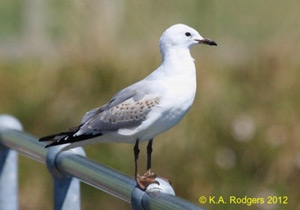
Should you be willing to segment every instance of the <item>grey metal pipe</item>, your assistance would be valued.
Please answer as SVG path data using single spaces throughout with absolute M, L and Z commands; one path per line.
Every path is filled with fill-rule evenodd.
M 78 155 L 69 155 L 70 151 L 66 151 L 60 153 L 57 158 L 57 167 L 61 170 L 67 173 L 80 179 L 86 183 L 106 192 L 127 202 L 130 202 L 130 198 L 132 190 L 134 189 L 136 184 L 134 180 L 128 176 L 121 173 L 113 169 L 100 164 L 94 161 Z
M 18 210 L 18 166 L 17 168 L 18 162 L 18 154 L 17 152 L 6 147 L 0 144 L 0 210 Z M 23 128 L 20 122 L 16 119 L 8 115 L 0 115 L 0 132 L 2 132 L 9 129 L 22 130 Z
M 46 164 L 53 176 L 71 177 L 75 177 L 86 183 L 123 200 L 129 203 L 132 203 L 132 207 L 134 210 L 139 209 L 168 209 L 177 210 L 182 209 L 201 210 L 202 208 L 183 199 L 174 196 L 174 192 L 170 184 L 158 178 L 160 185 L 150 187 L 146 192 L 141 190 L 137 187 L 134 179 L 113 169 L 100 164 L 83 156 L 85 154 L 75 149 L 65 151 L 61 151 L 59 147 L 52 149 L 44 149 L 45 144 L 37 141 L 37 138 L 28 134 L 14 130 L 5 130 L 0 132 L 0 144 L 15 150 L 24 155 L 39 162 Z

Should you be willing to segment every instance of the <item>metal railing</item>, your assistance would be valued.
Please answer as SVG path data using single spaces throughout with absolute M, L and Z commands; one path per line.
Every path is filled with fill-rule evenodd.
M 131 204 L 133 210 L 142 209 L 164 209 L 181 210 L 186 209 L 199 210 L 203 209 L 196 205 L 183 199 L 176 197 L 173 189 L 169 183 L 157 177 L 157 181 L 161 184 L 151 184 L 146 191 L 142 191 L 137 187 L 134 179 L 115 170 L 95 162 L 85 157 L 85 153 L 82 148 L 78 148 L 66 151 L 62 151 L 60 146 L 54 147 L 47 149 L 44 148 L 45 144 L 37 141 L 36 137 L 22 132 L 22 125 L 18 120 L 8 115 L 0 115 L 0 210 L 18 210 L 18 153 L 37 161 L 47 165 L 49 171 L 53 177 L 54 189 L 54 204 L 53 206 L 55 210 L 80 210 L 80 181 L 84 182 Z

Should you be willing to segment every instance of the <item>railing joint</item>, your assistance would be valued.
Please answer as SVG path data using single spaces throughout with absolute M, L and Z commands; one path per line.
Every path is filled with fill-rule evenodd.
M 157 195 L 162 193 L 165 194 L 174 195 L 175 197 L 175 192 L 171 185 L 169 181 L 163 178 L 157 177 L 154 179 L 158 182 L 156 183 L 150 184 L 145 191 L 141 190 L 137 185 L 133 190 L 131 196 L 131 201 L 132 209 L 135 210 L 146 210 L 145 206 L 148 206 L 148 200 L 149 196 L 144 196 L 147 194 L 155 194 Z
M 85 157 L 85 152 L 81 147 L 66 151 L 62 151 L 64 146 L 58 146 L 54 147 L 47 148 L 46 164 L 48 169 L 52 176 L 54 184 L 54 210 L 66 210 L 70 209 L 75 210 L 80 210 L 80 181 L 76 178 L 72 176 L 61 171 L 58 167 L 59 155 L 74 155 L 74 153 Z

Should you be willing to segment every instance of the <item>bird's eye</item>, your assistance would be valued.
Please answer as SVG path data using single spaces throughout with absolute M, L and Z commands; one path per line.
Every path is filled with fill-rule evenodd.
M 190 38 L 191 34 L 190 32 L 186 32 L 185 34 L 188 38 L 189 36 Z

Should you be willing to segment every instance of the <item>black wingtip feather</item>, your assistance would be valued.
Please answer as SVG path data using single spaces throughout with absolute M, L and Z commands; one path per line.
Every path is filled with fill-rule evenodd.
M 64 132 L 53 134 L 39 138 L 38 142 L 39 141 L 42 141 L 40 142 L 47 141 L 52 141 L 56 140 L 54 138 L 61 136 L 64 137 L 73 135 L 75 132 L 73 131 L 66 131 L 68 132 Z
M 65 140 L 66 136 L 67 137 L 69 138 L 73 136 L 75 132 L 63 132 L 55 134 L 54 134 L 39 138 L 39 140 L 37 141 L 43 142 L 52 141 L 52 142 L 46 145 L 45 148 L 47 148 L 49 147 L 58 145 L 63 144 L 70 143 L 66 141 Z
M 74 136 L 74 134 L 78 131 L 69 131 L 67 132 L 63 132 L 47 136 L 43 137 L 40 138 L 39 141 L 52 141 L 52 142 L 46 145 L 45 148 L 65 144 L 72 143 L 85 140 L 88 139 L 97 137 L 102 135 L 102 133 L 94 134 L 85 134 L 77 136 Z
M 42 142 L 49 141 L 53 141 L 44 147 L 46 148 L 57 145 L 68 143 L 71 143 L 63 140 L 67 137 L 69 138 L 73 136 L 79 129 L 81 125 L 72 128 L 66 131 L 54 134 L 53 134 L 39 138 L 38 141 Z

